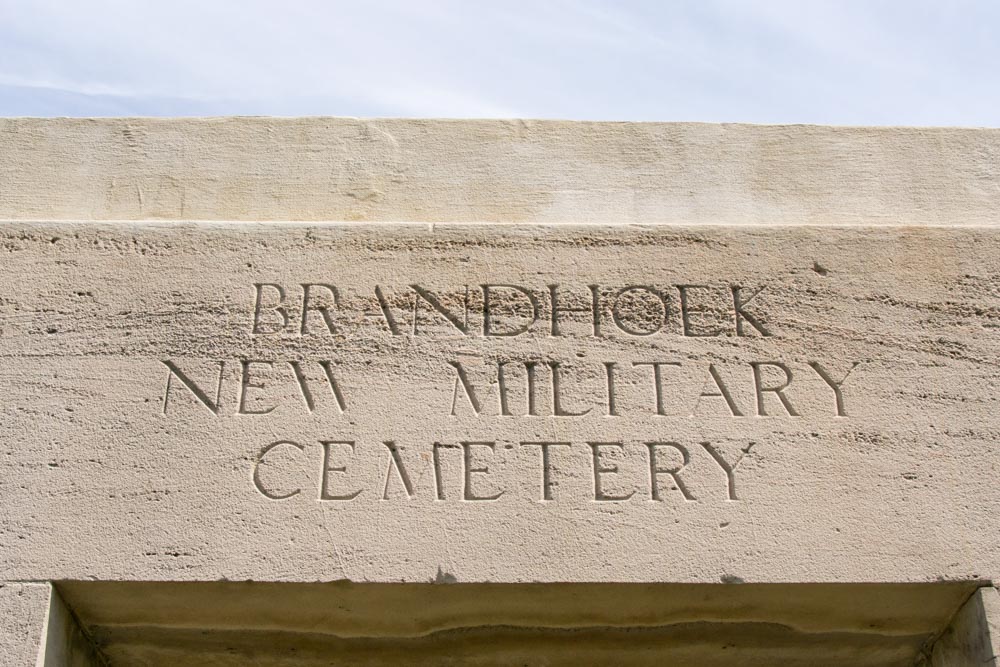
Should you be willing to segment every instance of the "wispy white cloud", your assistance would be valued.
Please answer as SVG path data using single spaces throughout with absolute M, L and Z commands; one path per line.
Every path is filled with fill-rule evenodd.
M 490 3 L 461 0 L 368 0 L 362 3 L 339 0 L 171 0 L 0 0 L 0 114 L 62 113 L 213 114 L 306 114 L 462 117 L 548 117 L 594 119 L 1000 125 L 1000 39 L 1000 5 L 993 0 L 809 0 L 710 0 L 663 2 L 656 0 L 512 0 Z
M 70 79 L 53 79 L 38 77 L 23 77 L 7 73 L 0 73 L 0 86 L 13 88 L 34 89 L 58 92 L 63 92 L 88 96 L 106 96 L 128 98 L 140 98 L 161 96 L 163 91 L 132 86 L 122 85 L 113 85 L 97 81 L 82 81 Z M 204 102 L 212 100 L 211 96 L 188 96 L 187 99 Z

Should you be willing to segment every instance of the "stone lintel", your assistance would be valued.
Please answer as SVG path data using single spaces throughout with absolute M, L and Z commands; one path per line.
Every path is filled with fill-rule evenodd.
M 1000 129 L 835 127 L 727 124 L 321 118 L 85 119 L 22 119 L 0 119 L 0 219 L 118 220 L 369 221 L 570 223 L 995 225 L 1000 185 Z

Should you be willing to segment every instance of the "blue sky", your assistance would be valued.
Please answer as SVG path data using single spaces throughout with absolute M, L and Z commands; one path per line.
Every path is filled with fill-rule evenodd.
M 290 115 L 565 118 L 570 119 L 901 125 L 1000 126 L 1000 0 L 667 0 L 657 1 L 539 0 L 351 0 L 0 0 L 0 115 L 87 116 L 158 115 Z

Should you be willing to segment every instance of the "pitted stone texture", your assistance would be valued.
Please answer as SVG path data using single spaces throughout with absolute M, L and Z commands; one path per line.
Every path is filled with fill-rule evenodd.
M 1000 194 L 1000 130 L 726 125 L 679 123 L 593 123 L 542 121 L 361 120 L 340 118 L 219 118 L 211 119 L 0 119 L 0 219 L 173 220 L 292 220 L 583 223 L 995 225 Z
M 0 664 L 4 667 L 35 667 L 44 636 L 49 604 L 50 584 L 0 583 Z
M 4 426 L 0 455 L 0 572 L 11 578 L 466 582 L 912 582 L 997 579 L 999 499 L 996 482 L 1000 232 L 986 228 L 911 228 L 330 225 L 20 223 L 0 229 L 0 409 Z M 539 320 L 522 336 L 483 336 L 483 285 L 520 285 L 539 302 Z M 495 324 L 508 334 L 522 324 L 528 297 L 496 288 Z M 255 283 L 284 285 L 289 326 L 281 333 L 275 290 L 263 291 L 258 334 L 254 334 Z M 319 287 L 309 313 L 305 334 L 300 327 L 303 282 L 336 286 L 338 305 Z M 535 415 L 526 414 L 527 362 L 536 363 Z M 547 499 L 541 442 L 566 442 L 551 449 L 551 499 Z M 327 360 L 347 406 L 342 415 L 319 362 Z M 668 306 L 666 319 L 650 292 L 619 293 L 631 284 L 661 291 Z M 498 395 L 499 363 L 507 363 L 508 405 Z M 651 361 L 664 364 L 659 406 Z M 557 336 L 551 330 L 551 290 L 560 307 Z M 594 336 L 592 294 L 599 299 L 601 335 Z M 614 367 L 615 410 L 609 406 L 608 363 Z M 457 363 L 478 399 L 479 415 L 462 384 Z M 203 396 L 193 394 L 165 362 L 182 371 Z M 300 391 L 293 360 L 304 375 L 311 397 Z M 453 322 L 411 286 L 426 290 Z

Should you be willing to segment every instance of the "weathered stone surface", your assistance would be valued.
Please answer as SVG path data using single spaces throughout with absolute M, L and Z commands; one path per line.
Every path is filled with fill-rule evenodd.
M 0 664 L 4 667 L 26 667 L 35 665 L 44 635 L 51 588 L 49 584 L 19 583 L 0 583 Z
M 991 587 L 984 587 L 976 591 L 957 614 L 940 638 L 934 645 L 929 662 L 930 667 L 996 667 L 1000 653 L 1000 595 L 996 589 Z
M 855 128 L 647 123 L 595 123 L 536 121 L 481 121 L 225 118 L 217 119 L 0 119 L 0 219 L 340 220 L 450 222 L 760 224 L 996 224 L 1000 188 L 1000 130 L 931 128 Z
M 1000 302 L 1000 130 L 768 127 L 730 125 L 320 119 L 80 120 L 0 119 L 0 342 L 0 580 L 27 582 L 0 586 L 4 664 L 34 664 L 41 641 L 48 661 L 91 660 L 83 631 L 91 632 L 115 664 L 209 664 L 327 663 L 331 651 L 373 664 L 455 661 L 516 664 L 550 660 L 703 664 L 978 664 L 994 659 L 995 589 L 971 590 L 998 579 L 997 414 Z M 48 603 L 49 580 L 57 580 L 70 608 Z
M 969 583 L 897 584 L 750 584 L 737 586 L 717 584 L 353 584 L 346 582 L 319 584 L 96 582 L 60 582 L 59 586 L 112 664 L 139 664 L 149 667 L 196 663 L 202 665 L 328 665 L 335 655 L 338 664 L 365 665 L 679 664 L 718 667 L 768 667 L 775 665 L 912 667 L 918 656 L 974 590 Z
M 996 470 L 1000 237 L 995 229 L 670 226 L 406 226 L 19 223 L 0 229 L 0 389 L 4 422 L 0 570 L 7 578 L 197 579 L 513 582 L 547 581 L 798 582 L 992 580 L 998 563 Z M 301 284 L 313 284 L 303 326 Z M 507 401 L 501 401 L 497 375 L 502 362 Z M 534 373 L 534 407 L 525 394 Z M 484 284 L 491 302 L 484 325 Z M 552 291 L 560 310 L 552 326 Z

